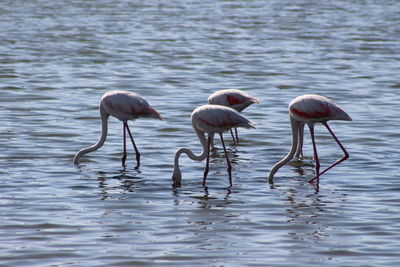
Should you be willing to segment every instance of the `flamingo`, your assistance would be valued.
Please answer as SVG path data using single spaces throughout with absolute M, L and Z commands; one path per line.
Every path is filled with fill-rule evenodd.
M 220 105 L 230 107 L 240 112 L 249 106 L 254 103 L 260 103 L 260 101 L 247 93 L 241 90 L 235 89 L 227 89 L 221 90 L 215 92 L 208 97 L 208 104 Z M 239 143 L 237 128 L 235 128 L 235 137 L 231 128 L 229 133 L 231 133 L 234 144 Z
M 290 152 L 281 160 L 274 165 L 271 170 L 269 176 L 269 181 L 272 182 L 273 177 L 280 167 L 292 159 L 295 154 L 297 156 L 302 155 L 303 133 L 305 124 L 307 124 L 309 128 L 313 146 L 314 158 L 316 162 L 316 176 L 309 180 L 309 183 L 313 183 L 316 179 L 318 186 L 319 182 L 319 178 L 322 174 L 343 161 L 349 158 L 349 154 L 328 125 L 328 120 L 337 120 L 352 121 L 349 115 L 330 99 L 323 96 L 312 94 L 297 97 L 290 102 L 289 107 L 289 112 L 292 131 L 292 146 Z M 315 123 L 320 123 L 324 125 L 344 153 L 343 157 L 336 161 L 321 172 L 320 171 L 320 164 L 317 152 L 314 134 L 314 127 Z
M 98 142 L 92 146 L 83 149 L 76 153 L 73 159 L 73 164 L 78 164 L 80 158 L 87 153 L 95 151 L 103 145 L 106 139 L 108 130 L 108 119 L 110 115 L 123 122 L 123 148 L 122 165 L 125 166 L 125 161 L 127 156 L 126 149 L 126 131 L 128 131 L 129 136 L 133 145 L 136 155 L 137 164 L 135 168 L 139 168 L 140 164 L 140 154 L 135 143 L 128 125 L 128 120 L 134 120 L 141 117 L 148 117 L 162 120 L 161 116 L 155 109 L 151 107 L 145 99 L 138 94 L 127 91 L 109 91 L 102 96 L 101 98 L 99 110 L 102 124 L 102 131 L 101 136 Z
M 232 186 L 231 164 L 226 149 L 223 138 L 222 133 L 232 128 L 240 127 L 247 128 L 255 128 L 254 124 L 235 110 L 228 107 L 217 105 L 204 105 L 195 109 L 191 114 L 192 126 L 199 139 L 202 146 L 202 153 L 199 155 L 195 155 L 189 148 L 183 147 L 178 149 L 175 154 L 174 161 L 174 167 L 172 177 L 174 187 L 178 187 L 181 186 L 181 172 L 179 166 L 179 158 L 182 153 L 186 153 L 189 158 L 197 161 L 201 161 L 207 158 L 203 179 L 203 185 L 204 187 L 209 169 L 209 163 L 211 139 L 214 133 L 218 133 L 220 136 L 225 155 L 227 162 L 227 167 L 229 178 L 229 187 Z M 206 140 L 205 133 L 208 133 L 208 140 Z

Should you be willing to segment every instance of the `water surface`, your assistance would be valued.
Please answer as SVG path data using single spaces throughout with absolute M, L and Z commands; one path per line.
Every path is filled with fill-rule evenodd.
M 0 183 L 0 263 L 5 266 L 256 266 L 394 266 L 400 264 L 400 247 L 399 120 L 400 6 L 397 1 L 201 1 L 3 1 L 0 5 L 0 119 Z M 307 93 L 317 93 L 333 99 L 353 118 L 352 122 L 331 122 L 331 126 L 350 154 L 350 159 L 323 175 L 319 192 L 306 181 L 314 175 L 311 144 L 307 134 L 305 145 L 306 160 L 292 162 L 279 170 L 272 185 L 266 181 L 270 167 L 290 150 L 290 132 L 287 105 L 294 97 Z M 254 130 L 239 130 L 241 145 L 233 146 L 229 135 L 225 135 L 233 168 L 233 187 L 229 191 L 224 154 L 218 140 L 213 148 L 207 191 L 201 185 L 204 164 L 181 157 L 183 184 L 178 190 L 171 187 L 171 176 L 174 152 L 181 146 L 189 146 L 197 153 L 202 150 L 190 124 L 190 111 L 206 102 L 208 95 L 218 89 L 235 88 L 244 90 L 263 101 L 246 109 L 243 114 L 258 126 Z M 101 149 L 84 157 L 78 167 L 72 164 L 73 155 L 80 149 L 96 142 L 100 136 L 99 99 L 107 90 L 129 90 L 143 95 L 163 116 L 164 120 L 138 120 L 130 124 L 142 157 L 142 166 L 136 171 L 132 150 L 128 156 L 126 169 L 121 166 L 122 124 L 111 118 L 109 137 Z M 316 126 L 316 133 L 322 168 L 341 157 L 341 152 L 323 126 Z

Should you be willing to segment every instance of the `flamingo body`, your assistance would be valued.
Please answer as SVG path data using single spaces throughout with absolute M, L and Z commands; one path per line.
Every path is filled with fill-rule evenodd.
M 122 121 L 134 120 L 141 117 L 150 117 L 158 119 L 161 119 L 161 117 L 157 111 L 149 105 L 147 101 L 142 97 L 138 94 L 132 92 L 126 91 L 111 91 L 104 94 L 101 98 L 101 105 L 105 110 L 109 114 L 114 117 Z
M 260 103 L 260 101 L 247 93 L 241 90 L 233 89 L 224 89 L 226 90 L 221 90 L 217 91 L 209 96 L 208 98 L 208 102 L 209 104 L 220 105 L 230 107 L 240 112 L 242 111 L 249 106 L 254 103 Z
M 208 102 L 209 104 L 226 106 L 234 109 L 240 112 L 249 106 L 254 103 L 260 103 L 260 101 L 247 93 L 241 90 L 235 89 L 227 89 L 221 90 L 215 92 L 208 97 Z M 239 141 L 237 130 L 235 127 L 235 137 L 231 128 L 230 130 L 234 143 L 238 143 Z
M 223 132 L 235 127 L 251 128 L 255 128 L 251 122 L 234 109 L 228 107 L 217 105 L 204 105 L 197 108 L 191 114 L 192 126 L 199 139 L 203 149 L 201 155 L 196 155 L 188 148 L 183 147 L 176 151 L 174 161 L 174 168 L 172 176 L 173 186 L 177 187 L 181 185 L 181 172 L 179 166 L 179 158 L 182 153 L 186 153 L 191 160 L 201 161 L 207 158 L 206 168 L 205 169 L 203 179 L 203 185 L 204 187 L 209 167 L 209 154 L 211 137 L 216 133 L 220 135 L 225 154 L 227 161 L 230 186 L 232 186 L 231 171 L 231 165 L 227 154 L 222 135 Z M 206 132 L 208 135 L 208 142 L 205 136 Z
M 248 128 L 255 127 L 250 122 L 250 121 L 236 111 L 231 108 L 223 106 L 211 105 L 204 105 L 195 109 L 192 113 L 191 117 L 192 121 L 192 125 L 203 132 L 210 134 L 217 133 L 221 133 L 226 131 L 232 128 L 241 127 Z
M 312 94 L 297 97 L 291 101 L 288 107 L 292 129 L 292 148 L 285 158 L 275 164 L 270 171 L 269 178 L 270 182 L 272 182 L 273 177 L 278 170 L 282 166 L 292 159 L 294 155 L 298 156 L 302 154 L 303 134 L 305 123 L 309 126 L 312 141 L 313 145 L 314 157 L 316 164 L 317 175 L 310 180 L 310 183 L 317 179 L 317 186 L 319 182 L 319 176 L 346 159 L 350 156 L 330 128 L 327 123 L 330 120 L 339 120 L 352 121 L 351 117 L 329 98 L 323 96 Z M 316 146 L 314 135 L 314 127 L 315 123 L 320 123 L 324 125 L 342 150 L 344 154 L 344 156 L 321 172 L 319 172 L 320 166 Z
M 289 114 L 295 119 L 304 123 L 318 123 L 330 120 L 344 120 L 351 121 L 350 116 L 345 112 L 336 104 L 328 98 L 323 96 L 312 94 L 297 97 L 290 102 L 289 107 Z
M 136 169 L 140 164 L 140 154 L 136 146 L 127 122 L 128 120 L 132 120 L 143 117 L 149 117 L 158 119 L 162 119 L 159 113 L 155 109 L 151 107 L 145 99 L 138 94 L 127 91 L 111 91 L 106 93 L 101 97 L 99 110 L 102 123 L 102 133 L 98 142 L 92 146 L 81 150 L 74 155 L 73 163 L 77 164 L 82 156 L 90 152 L 92 152 L 100 148 L 104 143 L 106 139 L 108 130 L 108 119 L 110 115 L 123 122 L 123 131 L 124 135 L 123 144 L 123 151 L 122 164 L 125 165 L 126 153 L 126 132 L 127 130 L 135 150 L 137 163 Z

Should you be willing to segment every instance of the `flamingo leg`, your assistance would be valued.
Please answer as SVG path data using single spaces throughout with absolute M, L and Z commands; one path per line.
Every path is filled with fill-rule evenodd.
M 235 128 L 235 131 L 236 143 L 239 143 L 238 132 L 237 128 Z
M 232 168 L 226 149 L 223 138 L 222 133 L 220 133 L 221 142 L 223 146 L 224 151 L 227 162 L 227 167 L 229 178 L 229 188 L 232 187 L 232 176 L 231 172 Z
M 211 142 L 213 138 L 213 134 L 209 134 L 208 137 L 207 151 L 206 166 L 204 171 L 203 182 L 202 184 L 204 188 L 206 181 L 206 180 L 209 170 L 209 164 L 210 152 L 210 148 Z
M 328 167 L 322 171 L 319 175 L 321 175 L 333 167 L 345 160 L 349 158 L 349 154 L 341 143 L 330 128 L 326 122 L 325 122 L 323 123 L 322 123 L 328 130 L 334 139 L 342 150 L 344 154 L 342 158 L 338 160 Z M 308 182 L 311 183 L 316 179 L 318 179 L 318 177 L 314 177 Z
M 125 126 L 127 130 L 132 143 L 135 151 L 137 164 L 135 168 L 136 169 L 138 169 L 140 165 L 140 154 L 137 147 L 135 143 L 132 135 L 127 122 L 125 122 L 123 123 L 127 126 Z
M 125 166 L 126 156 L 127 158 L 126 147 L 126 124 L 124 121 L 123 126 L 123 150 L 122 161 L 122 165 Z
M 236 144 L 236 140 L 232 129 L 230 129 L 230 133 L 232 137 L 233 143 Z
M 209 136 L 210 138 L 210 142 L 211 146 L 214 146 L 213 140 L 214 138 L 214 134 L 210 134 Z
M 317 174 L 314 178 L 309 181 L 309 183 L 313 182 L 316 178 L 317 182 L 317 186 L 319 183 L 320 169 L 320 165 L 317 151 L 315 139 L 314 132 L 314 125 L 312 124 L 313 125 L 309 125 L 310 133 L 312 140 L 314 156 L 314 160 L 316 161 L 316 166 L 315 166 Z

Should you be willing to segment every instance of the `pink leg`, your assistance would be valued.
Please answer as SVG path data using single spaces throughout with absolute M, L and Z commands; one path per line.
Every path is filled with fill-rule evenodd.
M 344 147 L 335 135 L 326 122 L 324 123 L 322 123 L 328 130 L 334 139 L 342 150 L 344 154 L 344 156 L 340 159 L 335 162 L 320 173 L 319 175 L 321 175 L 327 171 L 341 162 L 349 158 L 349 154 L 348 153 L 345 149 Z M 312 183 L 318 177 L 314 177 L 308 182 Z
M 235 128 L 236 144 L 237 143 L 239 143 L 238 132 L 237 128 Z
M 229 188 L 232 187 L 232 176 L 231 172 L 232 168 L 226 149 L 223 138 L 222 133 L 220 133 L 221 143 L 222 143 L 225 154 L 225 155 L 227 162 L 227 167 L 229 178 Z
M 314 155 L 314 159 L 316 162 L 316 170 L 317 174 L 314 178 L 309 181 L 309 183 L 313 182 L 314 179 L 318 180 L 317 181 L 317 186 L 319 183 L 320 169 L 320 165 L 318 156 L 316 146 L 314 132 L 314 125 L 309 125 L 311 137 L 312 139 L 313 149 Z
M 234 144 L 236 144 L 236 140 L 232 129 L 230 129 L 230 131 L 232 138 Z
M 206 180 L 209 170 L 209 165 L 210 149 L 211 142 L 212 136 L 211 138 L 212 134 L 209 134 L 208 137 L 207 153 L 206 166 L 204 171 L 203 182 L 202 184 L 204 188 L 206 181 Z
M 127 158 L 126 147 L 126 124 L 124 121 L 123 126 L 123 150 L 122 161 L 122 165 L 125 166 L 126 156 Z
M 136 169 L 138 169 L 140 165 L 140 154 L 135 143 L 132 135 L 127 122 L 125 122 L 126 126 L 126 128 L 128 131 L 128 133 L 130 137 L 132 143 L 135 151 L 137 164 L 135 168 Z

